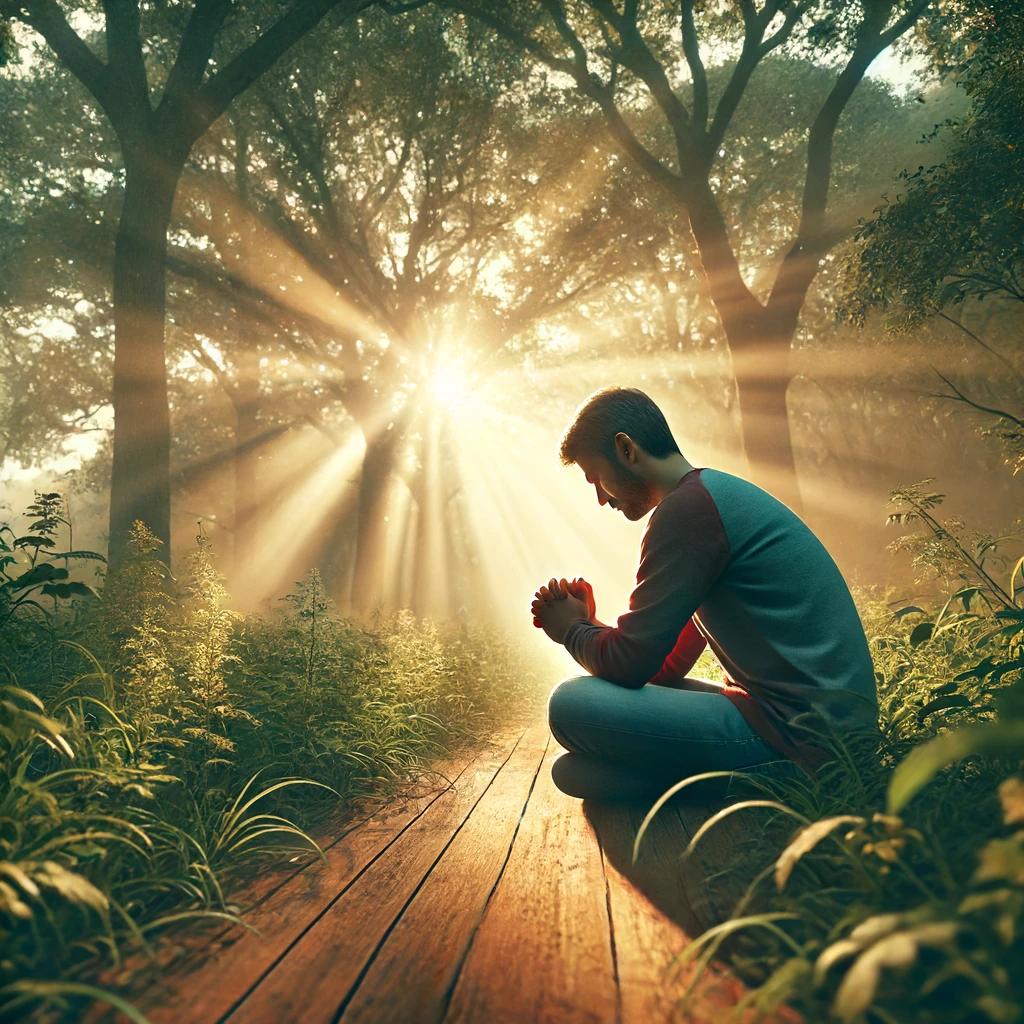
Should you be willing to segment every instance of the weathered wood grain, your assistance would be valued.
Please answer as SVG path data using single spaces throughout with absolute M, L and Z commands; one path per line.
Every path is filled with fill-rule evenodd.
M 491 751 L 480 756 L 460 777 L 456 785 L 436 799 L 301 935 L 281 961 L 227 1019 L 233 1024 L 317 1024 L 331 1022 L 383 938 L 434 865 L 513 750 Z M 420 955 L 430 956 L 425 948 Z
M 682 1000 L 698 968 L 694 960 L 680 961 L 679 954 L 705 929 L 691 907 L 691 900 L 705 900 L 701 890 L 707 885 L 698 867 L 683 864 L 682 854 L 690 838 L 682 826 L 676 806 L 671 802 L 654 818 L 644 836 L 636 864 L 632 862 L 632 844 L 648 807 L 644 805 L 585 805 L 587 815 L 595 825 L 602 847 L 607 878 L 622 1009 L 622 1024 L 669 1024 L 676 1021 L 713 1021 L 725 1017 L 743 993 L 743 985 L 714 965 L 704 972 L 683 1005 Z
M 599 845 L 578 801 L 569 799 L 556 790 L 550 776 L 550 763 L 563 751 L 553 744 L 535 785 L 507 865 L 485 914 L 459 978 L 444 1022 L 458 1024 L 613 1024 L 618 1016 L 617 993 L 604 877 Z
M 325 850 L 327 864 L 317 858 L 258 900 L 260 886 L 249 889 L 247 895 L 256 904 L 244 917 L 253 932 L 236 926 L 217 936 L 208 946 L 150 988 L 140 1004 L 153 1024 L 212 1024 L 231 1010 L 329 905 L 397 837 L 414 822 L 448 789 L 441 776 L 459 782 L 460 777 L 486 751 L 467 754 L 439 765 L 435 783 L 418 786 L 414 792 L 388 804 L 369 819 L 347 833 Z M 504 735 L 499 749 L 516 739 Z
M 498 774 L 387 938 L 340 1017 L 341 1024 L 381 1024 L 386 1021 L 406 1021 L 421 1024 L 437 1024 L 443 1019 L 457 973 L 506 861 L 545 754 L 549 736 L 546 722 L 538 722 L 531 728 Z
M 541 719 L 526 731 L 504 732 L 483 750 L 437 767 L 457 784 L 437 787 L 392 802 L 326 845 L 327 866 L 318 861 L 257 877 L 242 897 L 246 920 L 260 935 L 234 927 L 213 937 L 136 1002 L 155 1024 L 536 1024 L 661 1024 L 716 1020 L 728 1013 L 745 991 L 738 981 L 713 964 L 684 1008 L 679 999 L 695 967 L 677 960 L 691 938 L 730 914 L 747 878 L 718 874 L 748 852 L 760 821 L 742 812 L 713 828 L 690 860 L 680 858 L 691 836 L 722 804 L 676 799 L 664 807 L 646 834 L 637 864 L 632 863 L 632 843 L 647 806 L 583 804 L 556 791 L 549 766 L 561 752 Z M 88 1017 L 88 1024 L 115 1019 L 107 1012 Z
M 632 845 L 647 807 L 627 804 L 593 804 L 588 801 L 583 810 L 595 828 L 602 847 L 615 949 L 623 1024 L 660 1024 L 676 1018 L 674 998 L 678 990 L 674 961 L 695 933 L 695 921 L 686 900 L 679 859 L 685 837 L 675 815 L 658 815 L 645 834 L 637 864 L 632 864 Z

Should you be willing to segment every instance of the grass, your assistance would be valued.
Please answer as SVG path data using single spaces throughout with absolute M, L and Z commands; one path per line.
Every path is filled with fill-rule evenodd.
M 0 773 L 0 1013 L 5 1020 L 40 1011 L 70 1014 L 99 993 L 132 1017 L 123 999 L 95 988 L 94 979 L 132 953 L 149 951 L 163 930 L 236 917 L 231 893 L 261 866 L 317 851 L 309 826 L 367 796 L 385 797 L 438 757 L 540 708 L 540 678 L 510 642 L 479 626 L 433 623 L 398 614 L 363 626 L 334 615 L 316 571 L 296 586 L 275 618 L 242 617 L 227 609 L 227 596 L 202 537 L 172 587 L 153 538 L 140 526 L 134 536 L 134 557 L 103 589 L 81 584 L 63 593 L 71 574 L 38 568 L 98 564 L 88 553 L 57 551 L 61 524 L 58 496 L 50 495 L 25 538 L 0 539 Z

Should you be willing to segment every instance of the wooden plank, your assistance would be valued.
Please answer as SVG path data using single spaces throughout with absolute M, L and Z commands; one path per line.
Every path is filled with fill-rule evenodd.
M 158 937 L 153 948 L 153 957 L 138 951 L 97 977 L 98 983 L 117 990 L 132 1003 L 157 1008 L 151 1011 L 159 1015 L 161 1002 L 173 1000 L 176 977 L 188 977 L 225 946 L 232 946 L 248 934 L 244 929 L 221 920 L 173 931 Z M 421 810 L 442 791 L 437 784 L 425 787 L 421 782 L 388 803 L 377 801 L 356 816 L 333 815 L 310 834 L 324 853 L 351 833 L 367 825 L 378 828 L 387 820 L 398 822 L 400 813 Z M 230 901 L 248 921 L 259 905 L 269 899 L 303 870 L 316 870 L 324 864 L 316 854 L 311 853 L 287 863 L 268 865 L 242 887 L 230 894 Z M 127 1018 L 111 1009 L 106 1003 L 95 1003 L 85 1012 L 81 1024 L 98 1024 L 109 1021 L 127 1024 Z M 474 756 L 467 755 L 449 765 L 449 774 L 457 775 Z
M 757 810 L 739 812 L 724 819 L 711 828 L 701 839 L 693 854 L 683 862 L 683 872 L 690 905 L 703 931 L 728 919 L 755 871 L 764 866 L 757 862 L 751 871 L 730 871 L 740 857 L 749 855 L 752 837 L 759 823 Z M 726 805 L 719 802 L 672 801 L 686 836 L 684 847 L 706 821 Z
M 288 879 L 244 916 L 246 921 L 257 933 L 235 926 L 219 936 L 160 982 L 151 986 L 139 1004 L 153 1024 L 213 1024 L 231 1010 L 344 889 L 448 789 L 443 781 L 432 788 L 418 786 L 416 795 L 407 795 L 384 806 L 371 818 L 349 832 L 326 850 L 327 864 L 317 859 Z M 480 756 L 490 756 L 491 747 L 438 766 L 444 776 L 457 782 Z
M 536 783 L 505 870 L 487 909 L 455 988 L 445 1023 L 457 1024 L 613 1024 L 617 1016 L 617 993 L 605 888 L 600 849 L 579 802 L 558 792 L 550 778 L 550 764 L 563 751 L 553 743 Z
M 504 867 L 518 827 L 546 753 L 549 736 L 548 724 L 540 720 L 529 730 L 508 762 L 504 765 L 384 943 L 340 1017 L 341 1024 L 383 1024 L 394 1021 L 436 1024 L 443 1019 L 455 979 L 485 908 Z
M 227 1018 L 233 1024 L 331 1023 L 383 938 L 457 832 L 513 750 L 501 752 L 487 751 L 464 772 L 456 786 L 440 796 L 403 832 L 303 934 L 242 1004 Z
M 671 802 L 654 818 L 644 837 L 636 865 L 632 863 L 633 840 L 648 809 L 647 805 L 583 805 L 601 840 L 608 886 L 622 1007 L 622 1024 L 667 1024 L 672 1021 L 712 1021 L 724 1018 L 744 992 L 742 984 L 713 965 L 700 979 L 684 1008 L 680 1003 L 697 967 L 692 960 L 684 964 L 677 959 L 690 940 L 705 930 L 690 905 L 693 884 L 680 857 L 689 839 Z
M 672 1020 L 675 1014 L 674 996 L 678 991 L 673 969 L 676 958 L 695 933 L 696 922 L 686 900 L 679 858 L 685 836 L 675 815 L 658 815 L 645 834 L 637 864 L 632 864 L 632 846 L 647 806 L 586 803 L 583 810 L 595 828 L 601 844 L 615 948 L 623 1024 L 656 1024 Z

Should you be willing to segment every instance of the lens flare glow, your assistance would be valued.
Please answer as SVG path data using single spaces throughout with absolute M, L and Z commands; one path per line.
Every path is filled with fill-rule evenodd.
M 436 407 L 454 412 L 463 408 L 469 399 L 473 384 L 461 365 L 455 364 L 438 368 L 429 375 L 427 382 L 427 390 L 430 400 Z

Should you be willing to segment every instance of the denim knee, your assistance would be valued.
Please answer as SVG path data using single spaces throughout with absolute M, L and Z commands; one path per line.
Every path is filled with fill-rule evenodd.
M 589 676 L 577 676 L 564 679 L 552 690 L 548 700 L 548 721 L 551 732 L 562 745 L 566 747 L 565 735 L 561 728 L 563 723 L 575 721 L 581 706 L 586 700 L 585 693 L 593 677 Z

